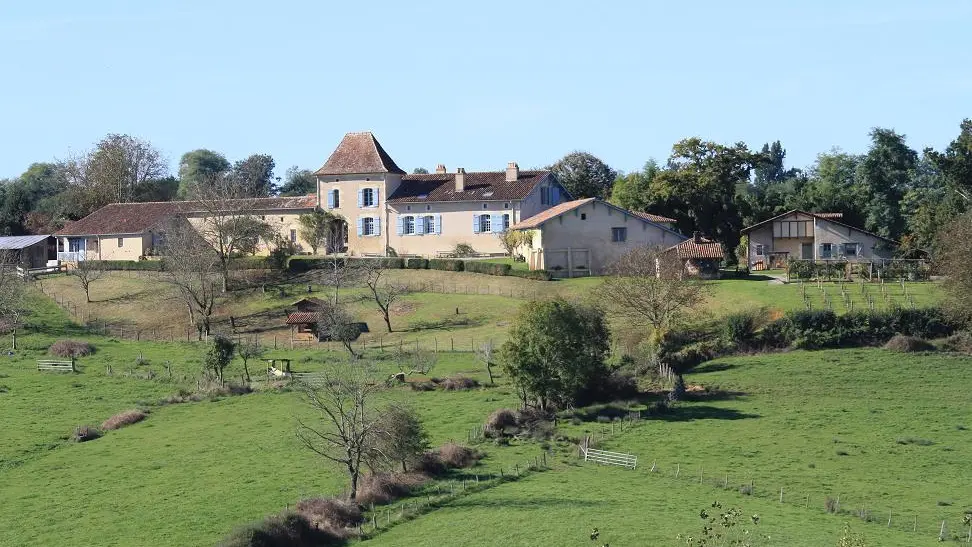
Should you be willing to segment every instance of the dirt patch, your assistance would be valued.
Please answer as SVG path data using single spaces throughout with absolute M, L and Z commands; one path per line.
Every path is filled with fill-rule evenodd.
M 699 384 L 687 384 L 684 390 L 688 393 L 694 393 L 705 392 L 706 388 Z
M 395 315 L 405 315 L 413 312 L 417 309 L 418 305 L 414 303 L 410 302 L 400 302 L 392 305 L 390 309 L 391 313 Z

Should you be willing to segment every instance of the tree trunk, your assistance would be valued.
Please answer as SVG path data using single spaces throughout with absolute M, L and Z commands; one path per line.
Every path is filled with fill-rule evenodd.
M 352 464 L 348 464 L 348 468 L 350 475 L 350 486 L 349 499 L 352 501 L 356 499 L 357 493 L 357 485 L 359 477 L 359 471 L 353 468 Z
M 386 309 L 384 310 L 383 311 L 383 315 L 384 321 L 386 325 L 388 334 L 393 332 L 392 326 L 390 320 L 390 312 Z
M 248 383 L 252 382 L 251 381 L 250 372 L 249 374 L 247 360 L 245 359 L 244 358 L 243 363 L 246 381 Z
M 491 363 L 487 362 L 486 363 L 486 367 L 488 375 L 488 379 L 491 386 L 492 385 L 494 384 L 494 380 L 491 368 Z
M 407 461 L 403 459 L 401 462 L 402 468 L 402 472 L 405 473 L 407 472 L 406 462 Z

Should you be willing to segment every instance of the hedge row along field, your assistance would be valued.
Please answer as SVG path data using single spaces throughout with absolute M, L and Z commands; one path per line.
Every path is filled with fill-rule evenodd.
M 416 270 L 431 269 L 444 271 L 477 273 L 496 276 L 512 276 L 536 280 L 548 281 L 553 278 L 548 272 L 540 270 L 525 271 L 521 270 L 515 270 L 508 264 L 497 263 L 477 260 L 409 258 L 401 257 L 384 257 L 382 258 L 343 258 L 337 259 L 343 264 L 359 262 L 363 263 L 378 262 L 384 267 L 390 269 L 411 269 Z M 288 270 L 292 273 L 300 273 L 318 269 L 332 267 L 334 259 L 293 257 L 288 262 Z

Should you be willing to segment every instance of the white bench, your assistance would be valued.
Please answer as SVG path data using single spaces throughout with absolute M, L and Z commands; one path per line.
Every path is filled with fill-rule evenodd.
M 70 372 L 76 372 L 75 361 L 73 359 L 69 361 L 47 360 L 38 360 L 38 370 L 41 371 Z

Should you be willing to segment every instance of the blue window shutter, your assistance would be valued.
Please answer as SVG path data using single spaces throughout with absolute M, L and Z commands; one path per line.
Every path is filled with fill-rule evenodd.
M 358 206 L 359 208 L 363 206 L 363 189 L 358 189 L 357 193 Z
M 381 235 L 381 221 L 380 217 L 375 216 L 377 217 L 374 217 L 374 224 L 375 230 L 374 235 Z
M 497 233 L 502 232 L 502 214 L 490 214 L 490 223 L 491 233 Z
M 400 214 L 397 218 L 396 223 L 396 234 L 400 236 L 403 235 L 404 231 L 403 225 L 404 223 L 404 219 Z
M 555 186 L 551 188 L 552 192 L 552 199 L 550 204 L 553 205 L 560 203 L 560 191 L 559 187 Z
M 434 232 L 437 234 L 441 234 L 441 216 L 440 214 L 436 214 L 435 213 L 433 223 L 434 221 Z
M 425 232 L 425 216 L 415 216 L 415 235 L 423 235 Z
M 373 204 L 376 208 L 379 204 L 379 188 L 374 188 L 373 194 L 374 198 L 374 202 Z
M 473 218 L 473 232 L 476 233 L 480 233 L 480 215 L 474 213 Z
M 357 235 L 362 237 L 363 233 L 363 221 L 361 217 L 359 217 L 356 222 L 357 228 Z
M 327 208 L 329 209 L 333 209 L 334 207 L 334 192 L 332 191 L 328 191 L 327 194 Z

